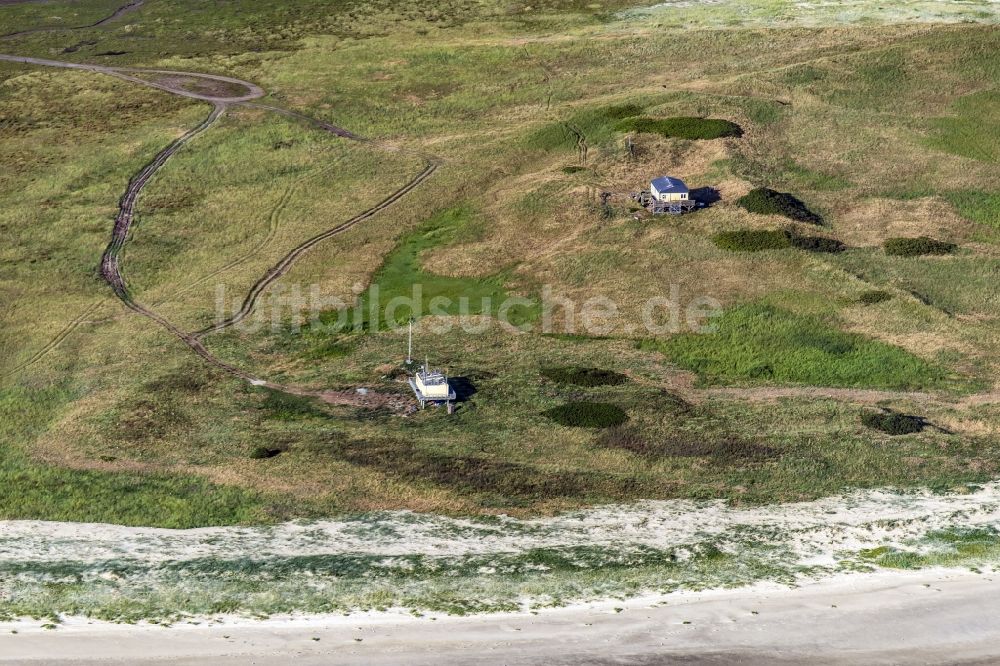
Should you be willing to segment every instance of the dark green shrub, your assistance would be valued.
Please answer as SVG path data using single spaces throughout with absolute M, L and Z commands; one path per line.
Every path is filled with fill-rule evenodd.
M 571 166 L 566 166 L 561 169 L 563 173 L 568 174 L 574 174 L 585 171 L 588 169 L 582 166 L 578 166 L 570 165 Z
M 734 251 L 752 252 L 788 248 L 792 246 L 790 236 L 785 230 L 771 230 L 741 229 L 739 230 L 725 231 L 718 234 L 712 239 L 715 245 L 722 249 Z
M 624 105 L 616 105 L 605 107 L 602 114 L 607 118 L 613 120 L 622 120 L 640 115 L 644 111 L 642 107 L 636 104 L 626 104 Z
M 605 403 L 586 401 L 578 401 L 569 403 L 544 411 L 543 415 L 564 426 L 577 427 L 600 428 L 617 426 L 627 421 L 628 417 L 626 413 L 616 405 Z
M 886 255 L 909 257 L 925 255 L 943 255 L 953 253 L 958 247 L 954 244 L 937 240 L 924 236 L 913 238 L 891 238 L 884 241 L 883 246 Z
M 921 432 L 926 426 L 926 422 L 922 417 L 891 412 L 867 412 L 861 416 L 862 423 L 867 427 L 892 435 L 901 435 Z
M 545 367 L 540 369 L 540 374 L 551 381 L 558 383 L 590 387 L 610 385 L 621 385 L 628 381 L 628 377 L 620 373 L 604 369 L 580 367 Z
M 657 134 L 669 138 L 677 138 L 695 140 L 707 140 L 728 137 L 739 137 L 743 135 L 742 127 L 728 120 L 691 117 L 679 117 L 660 119 L 645 117 L 628 118 L 618 123 L 615 128 L 620 131 Z
M 754 189 L 746 195 L 737 200 L 736 204 L 752 213 L 771 215 L 781 215 L 793 220 L 813 224 L 822 224 L 822 218 L 808 209 L 806 205 L 793 195 L 762 187 Z
M 869 305 L 875 304 L 887 301 L 893 297 L 890 292 L 879 290 L 870 290 L 862 293 L 858 298 L 858 302 L 862 304 Z
M 790 242 L 793 247 L 811 252 L 824 253 L 837 253 L 842 252 L 846 249 L 846 245 L 842 242 L 838 240 L 825 237 L 813 236 L 801 236 L 794 234 L 790 234 Z
M 830 253 L 838 253 L 846 250 L 846 245 L 839 240 L 816 236 L 802 236 L 791 230 L 767 230 L 744 229 L 722 232 L 713 237 L 713 242 L 719 247 L 726 250 L 750 252 L 777 249 L 796 248 L 811 252 Z
M 263 446 L 255 446 L 250 452 L 249 457 L 256 460 L 273 458 L 281 454 L 283 450 L 279 449 L 273 449 Z

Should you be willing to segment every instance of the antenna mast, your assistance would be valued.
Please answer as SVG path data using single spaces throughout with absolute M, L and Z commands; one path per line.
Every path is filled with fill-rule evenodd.
M 409 365 L 412 363 L 412 351 L 413 335 L 412 337 L 413 329 L 413 320 L 412 316 L 409 320 L 408 352 L 407 353 L 406 363 Z

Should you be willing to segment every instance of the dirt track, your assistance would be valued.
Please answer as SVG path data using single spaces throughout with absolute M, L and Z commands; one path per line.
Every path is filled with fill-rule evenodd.
M 261 294 L 272 284 L 289 271 L 296 261 L 324 240 L 343 233 L 394 204 L 430 177 L 438 167 L 435 159 L 425 156 L 425 168 L 407 183 L 374 206 L 354 217 L 308 239 L 293 249 L 254 284 L 237 313 L 225 320 L 195 333 L 187 333 L 157 312 L 133 299 L 122 273 L 119 256 L 131 229 L 138 197 L 142 190 L 171 157 L 193 139 L 211 127 L 225 112 L 229 105 L 246 105 L 307 122 L 321 130 L 348 140 L 377 144 L 337 126 L 296 112 L 269 105 L 249 103 L 265 95 L 264 90 L 255 84 L 226 76 L 165 70 L 108 67 L 10 55 L 0 55 L 0 61 L 87 71 L 107 75 L 188 98 L 211 103 L 214 108 L 204 121 L 165 148 L 131 180 L 120 202 L 112 233 L 112 238 L 101 259 L 100 273 L 126 307 L 154 321 L 184 343 L 196 354 L 215 367 L 250 383 L 297 395 L 315 396 L 331 404 L 345 404 L 364 407 L 391 407 L 398 410 L 405 410 L 409 404 L 396 396 L 386 396 L 370 390 L 366 395 L 337 391 L 315 391 L 265 381 L 216 357 L 203 345 L 202 338 L 210 333 L 220 331 L 241 321 L 252 312 Z M 186 90 L 170 83 L 191 79 L 206 79 L 244 88 L 246 92 L 241 95 L 220 96 Z M 138 75 L 159 74 L 170 78 L 158 80 L 142 78 Z M 37 353 L 28 363 L 42 357 Z M 56 346 L 50 343 L 46 351 Z
M 100 27 L 116 20 L 122 16 L 136 10 L 143 5 L 145 0 L 132 0 L 118 8 L 110 15 L 90 24 L 79 26 L 69 26 L 65 27 L 51 26 L 38 27 L 20 31 L 0 35 L 0 39 L 51 31 L 68 30 L 77 30 Z M 0 0 L 0 5 L 22 4 L 25 2 L 34 0 Z

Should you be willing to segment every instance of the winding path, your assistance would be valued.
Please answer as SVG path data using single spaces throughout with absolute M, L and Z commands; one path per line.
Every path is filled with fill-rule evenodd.
M 0 35 L 0 39 L 12 38 L 25 35 L 45 32 L 67 30 L 80 30 L 100 27 L 118 19 L 122 16 L 138 9 L 143 5 L 145 0 L 131 0 L 131 1 L 119 7 L 111 14 L 93 23 L 80 26 L 42 26 Z
M 252 384 L 292 394 L 319 397 L 330 403 L 360 406 L 406 406 L 397 399 L 370 391 L 365 395 L 348 392 L 318 391 L 266 381 L 217 357 L 206 348 L 202 341 L 206 335 L 223 330 L 240 322 L 253 312 L 259 298 L 269 286 L 286 274 L 301 257 L 324 240 L 343 233 L 393 205 L 432 176 L 438 167 L 437 159 L 422 154 L 425 164 L 423 170 L 400 188 L 375 205 L 352 218 L 306 240 L 291 250 L 254 284 L 239 310 L 227 319 L 195 333 L 185 332 L 164 316 L 134 299 L 122 274 L 120 256 L 133 224 L 138 197 L 155 174 L 185 145 L 211 127 L 226 111 L 229 105 L 245 105 L 306 122 L 321 130 L 344 139 L 380 145 L 330 123 L 279 107 L 251 102 L 264 96 L 265 90 L 254 84 L 227 76 L 167 70 L 110 67 L 0 54 L 0 61 L 85 71 L 107 75 L 184 97 L 210 103 L 214 106 L 204 121 L 167 146 L 133 177 L 120 201 L 110 241 L 100 261 L 100 274 L 127 308 L 155 322 L 185 344 L 196 354 L 214 367 Z M 183 89 L 167 82 L 144 78 L 140 75 L 158 75 L 222 83 L 243 88 L 247 92 L 237 95 L 215 95 Z M 45 353 L 59 343 L 68 332 L 65 328 L 53 343 L 46 346 Z M 37 361 L 45 352 L 34 356 L 17 369 Z M 83 315 L 72 323 L 73 327 L 84 319 Z

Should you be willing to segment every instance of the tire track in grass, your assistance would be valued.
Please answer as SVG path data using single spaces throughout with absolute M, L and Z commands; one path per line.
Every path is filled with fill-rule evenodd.
M 61 329 L 55 336 L 33 355 L 27 360 L 15 367 L 1 374 L 0 377 L 6 378 L 15 374 L 38 362 L 56 348 L 75 330 L 81 325 L 87 322 L 88 317 L 100 306 L 104 303 L 104 298 L 93 303 L 89 306 L 80 314 Z
M 189 292 L 207 281 L 239 266 L 251 259 L 272 242 L 277 234 L 283 213 L 304 183 L 332 171 L 335 164 L 340 162 L 343 158 L 338 158 L 336 162 L 303 176 L 287 186 L 279 200 L 268 216 L 268 228 L 265 237 L 256 243 L 250 250 L 216 270 L 198 279 L 172 294 L 175 297 Z M 155 307 L 170 302 L 174 298 L 170 298 L 155 303 Z
M 251 384 L 295 395 L 317 397 L 329 403 L 366 407 L 390 407 L 404 410 L 409 406 L 398 398 L 370 391 L 363 396 L 352 392 L 318 391 L 270 382 L 256 377 L 248 372 L 217 357 L 206 348 L 201 339 L 206 334 L 227 328 L 239 322 L 252 312 L 260 295 L 272 284 L 290 270 L 296 261 L 321 242 L 346 231 L 390 207 L 418 187 L 438 169 L 438 161 L 435 157 L 419 154 L 425 161 L 424 169 L 400 188 L 372 207 L 344 222 L 310 238 L 294 248 L 254 284 L 238 312 L 226 320 L 197 333 L 187 333 L 161 314 L 135 300 L 121 271 L 120 255 L 133 224 L 138 196 L 153 177 L 177 151 L 214 124 L 232 104 L 261 109 L 303 121 L 335 136 L 375 146 L 387 151 L 403 151 L 397 147 L 369 140 L 330 123 L 293 111 L 269 105 L 250 103 L 266 93 L 258 85 L 221 75 L 132 68 L 116 68 L 0 54 L 0 61 L 88 71 L 108 75 L 184 97 L 213 103 L 212 111 L 204 121 L 171 143 L 131 179 L 125 193 L 121 198 L 110 241 L 101 259 L 100 273 L 122 303 L 129 309 L 157 323 L 210 365 Z M 196 93 L 154 80 L 146 80 L 134 74 L 154 73 L 236 84 L 245 88 L 245 95 L 224 96 Z
M 402 188 L 396 191 L 371 208 L 335 227 L 314 236 L 293 249 L 252 286 L 240 309 L 235 314 L 224 320 L 196 332 L 194 336 L 199 339 L 211 333 L 221 331 L 243 321 L 254 309 L 259 298 L 266 289 L 290 270 L 296 261 L 316 245 L 329 238 L 341 234 L 385 209 L 398 201 L 432 175 L 437 168 L 436 164 L 428 164 L 424 170 Z

